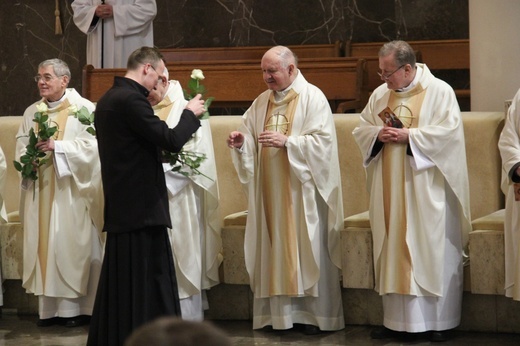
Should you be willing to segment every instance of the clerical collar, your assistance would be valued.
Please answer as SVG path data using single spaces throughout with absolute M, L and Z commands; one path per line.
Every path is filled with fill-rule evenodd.
M 397 92 L 406 92 L 410 90 L 416 86 L 418 84 L 423 71 L 423 69 L 418 67 L 418 65 L 416 65 L 416 73 L 412 82 L 407 86 L 403 88 L 394 90 Z
M 53 108 L 56 107 L 61 104 L 66 97 L 67 92 L 66 88 L 65 91 L 61 98 L 60 99 L 56 101 L 52 101 L 46 100 L 49 106 L 49 108 Z
M 281 91 L 274 91 L 275 101 L 278 102 L 284 99 L 285 97 L 289 92 L 292 88 L 295 83 L 297 78 L 295 78 L 293 82 L 285 89 Z M 299 71 L 298 69 L 298 73 L 299 75 Z M 297 76 L 298 78 L 298 75 Z

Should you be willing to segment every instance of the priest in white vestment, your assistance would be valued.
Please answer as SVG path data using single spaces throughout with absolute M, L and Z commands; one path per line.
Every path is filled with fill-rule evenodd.
M 243 116 L 243 122 L 239 130 L 231 133 L 228 139 L 228 146 L 233 149 L 232 158 L 240 180 L 248 193 L 248 212 L 245 237 L 245 259 L 251 287 L 254 294 L 253 321 L 254 330 L 270 325 L 274 329 L 290 329 L 296 324 L 305 325 L 304 333 L 308 334 L 343 329 L 344 324 L 339 273 L 341 266 L 339 232 L 343 227 L 343 208 L 338 153 L 334 121 L 328 101 L 321 90 L 307 82 L 297 67 L 297 59 L 288 47 L 276 46 L 264 53 L 261 63 L 263 78 L 269 89 L 261 94 Z
M 506 197 L 506 202 L 504 226 L 505 262 L 505 295 L 520 302 L 520 195 L 520 89 L 516 94 L 509 108 L 504 126 L 499 141 L 499 148 L 502 160 L 502 190 Z
M 133 51 L 142 46 L 154 47 L 153 30 L 153 21 L 157 13 L 156 0 L 76 0 L 71 3 L 74 22 L 81 32 L 87 34 L 87 57 L 86 62 L 97 68 L 126 68 L 128 58 Z
M 55 126 L 59 129 L 51 139 L 38 141 L 37 147 L 47 154 L 48 161 L 37 169 L 37 180 L 26 178 L 22 179 L 21 218 L 24 230 L 23 275 L 22 284 L 26 291 L 39 297 L 39 327 L 55 324 L 64 324 L 71 327 L 87 323 L 92 312 L 101 264 L 102 241 L 98 233 L 102 226 L 102 213 L 103 209 L 100 168 L 96 138 L 87 131 L 88 126 L 82 124 L 72 115 L 73 109 L 87 108 L 89 112 L 94 111 L 94 105 L 82 97 L 73 89 L 66 89 L 70 79 L 70 71 L 66 63 L 58 59 L 50 59 L 41 63 L 35 78 L 42 98 L 26 109 L 17 136 L 17 162 L 25 154 L 29 139 L 29 131 L 38 125 L 33 121 L 36 111 L 48 114 L 51 126 Z
M 1 147 L 0 148 L 0 224 L 7 222 L 7 217 L 4 200 L 4 194 L 5 184 L 7 172 L 7 165 L 6 161 L 5 156 Z
M 5 156 L 1 147 L 0 148 L 0 224 L 7 222 L 7 217 L 4 200 L 4 192 L 6 177 L 6 173 L 7 167 L 6 163 Z M 0 306 L 4 305 L 3 304 L 3 295 L 2 282 L 3 282 L 1 270 L 1 258 L 0 260 Z
M 416 63 L 414 51 L 405 41 L 393 41 L 384 45 L 379 53 L 380 78 L 386 82 L 374 91 L 361 115 L 360 125 L 352 132 L 362 154 L 367 174 L 367 183 L 370 194 L 370 220 L 373 238 L 373 253 L 376 290 L 382 296 L 385 328 L 374 332 L 372 338 L 383 338 L 395 335 L 392 331 L 416 333 L 428 331 L 427 335 L 434 341 L 446 340 L 446 332 L 460 324 L 463 283 L 463 248 L 467 243 L 470 227 L 469 190 L 463 127 L 460 111 L 454 92 L 448 84 L 434 77 L 425 64 Z M 379 116 L 385 112 L 394 113 L 400 121 L 398 126 L 387 126 Z
M 186 176 L 180 173 L 171 171 L 172 167 L 169 163 L 164 163 L 164 167 L 169 203 L 169 210 L 173 228 L 168 229 L 172 247 L 182 315 L 183 320 L 202 321 L 204 318 L 204 311 L 209 308 L 204 291 L 219 283 L 219 267 L 222 262 L 222 247 L 218 188 L 216 166 L 210 124 L 208 120 L 201 120 L 201 125 L 190 140 L 183 146 L 183 150 L 206 155 L 206 159 L 201 164 L 198 169 L 201 174 L 193 174 Z M 188 103 L 184 98 L 183 90 L 179 82 L 175 80 L 168 81 L 168 72 L 165 68 L 165 83 L 159 83 L 150 93 L 148 97 L 157 116 L 167 123 L 170 128 L 174 128 L 178 123 L 181 115 Z M 181 169 L 188 173 L 189 169 Z

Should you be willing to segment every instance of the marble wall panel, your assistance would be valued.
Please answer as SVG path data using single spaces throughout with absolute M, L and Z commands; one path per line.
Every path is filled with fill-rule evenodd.
M 309 44 L 331 43 L 337 40 L 351 40 L 355 42 L 385 41 L 398 38 L 407 40 L 469 38 L 468 0 L 289 0 L 285 1 L 269 0 L 212 0 L 198 1 L 176 0 L 157 0 L 158 14 L 154 22 L 155 44 L 158 48 L 175 47 L 192 47 Z M 38 64 L 45 59 L 57 57 L 66 61 L 71 67 L 72 77 L 70 86 L 81 90 L 81 70 L 85 63 L 86 36 L 76 28 L 72 20 L 71 0 L 59 0 L 60 22 L 63 29 L 63 35 L 55 35 L 55 0 L 7 0 L 0 3 L 0 104 L 0 115 L 20 115 L 28 105 L 38 99 L 37 88 L 32 78 L 36 73 Z

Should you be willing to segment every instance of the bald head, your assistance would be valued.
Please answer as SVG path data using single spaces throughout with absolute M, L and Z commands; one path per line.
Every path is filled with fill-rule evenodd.
M 277 91 L 282 91 L 291 85 L 297 75 L 297 57 L 290 49 L 284 46 L 275 46 L 267 51 L 264 55 L 261 62 L 261 66 L 263 73 L 263 78 L 269 89 Z

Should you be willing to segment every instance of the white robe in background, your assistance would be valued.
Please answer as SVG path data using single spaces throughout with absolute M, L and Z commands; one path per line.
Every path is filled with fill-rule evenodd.
M 183 150 L 203 154 L 207 157 L 199 167 L 199 171 L 205 175 L 192 175 L 187 177 L 179 173 L 172 172 L 170 164 L 165 164 L 165 177 L 168 190 L 169 204 L 172 227 L 169 232 L 174 260 L 182 314 L 182 319 L 203 321 L 204 315 L 203 310 L 208 308 L 203 291 L 219 283 L 219 267 L 222 262 L 222 251 L 221 228 L 219 210 L 219 201 L 216 166 L 209 120 L 202 120 L 200 129 L 194 134 L 193 138 L 184 145 Z M 171 129 L 178 124 L 181 115 L 188 101 L 184 99 L 182 88 L 179 82 L 172 80 L 169 84 L 165 97 L 154 109 L 155 114 L 162 118 Z
M 87 63 L 97 68 L 126 68 L 129 55 L 138 48 L 144 46 L 154 47 L 153 32 L 153 20 L 157 14 L 156 0 L 106 0 L 105 3 L 113 6 L 113 17 L 98 21 L 92 25 L 96 7 L 101 4 L 101 0 L 76 0 L 71 4 L 74 14 L 73 19 L 78 29 L 87 35 Z M 103 52 L 103 59 L 100 53 Z
M 258 136 L 264 129 L 269 101 L 273 92 L 268 90 L 261 94 L 243 116 L 243 122 L 239 130 L 246 137 L 241 150 L 232 150 L 232 158 L 240 180 L 245 187 L 248 195 L 248 212 L 244 245 L 246 266 L 250 279 L 250 285 L 254 295 L 253 328 L 258 329 L 270 324 L 275 329 L 289 329 L 296 323 L 314 325 L 323 330 L 338 330 L 344 327 L 339 270 L 341 266 L 339 232 L 343 227 L 343 212 L 340 174 L 335 127 L 328 101 L 320 90 L 306 81 L 301 72 L 288 89 L 298 95 L 287 148 L 264 148 L 258 142 Z M 288 178 L 272 174 L 268 178 L 275 183 L 284 185 L 288 181 L 293 206 L 284 205 L 278 201 L 273 201 L 286 210 L 279 210 L 275 218 L 291 213 L 295 222 L 297 244 L 288 244 L 296 249 L 296 277 L 291 281 L 298 293 L 291 295 L 271 295 L 271 272 L 277 268 L 279 262 L 271 263 L 273 257 L 270 253 L 272 249 L 265 220 L 266 216 L 263 201 L 268 199 L 262 181 L 262 152 L 266 149 L 272 155 L 286 155 L 288 162 Z M 285 230 L 279 229 L 275 233 L 283 234 Z M 271 170 L 282 169 L 271 165 Z
M 502 160 L 502 190 L 506 197 L 506 207 L 504 224 L 505 262 L 505 295 L 516 300 L 520 301 L 520 258 L 519 254 L 520 242 L 520 201 L 515 200 L 514 184 L 512 180 L 513 171 L 520 163 L 520 89 L 516 94 L 509 109 L 507 117 L 499 141 L 499 148 Z
M 462 260 L 464 247 L 467 243 L 468 233 L 471 228 L 469 205 L 469 188 L 462 120 L 454 92 L 449 85 L 433 76 L 425 64 L 417 64 L 417 74 L 410 89 L 402 92 L 395 92 L 383 84 L 374 91 L 361 115 L 360 125 L 352 132 L 360 148 L 367 173 L 367 183 L 370 193 L 370 219 L 373 236 L 373 250 L 376 291 L 383 296 L 384 326 L 398 331 L 417 332 L 432 330 L 446 330 L 456 327 L 460 322 L 463 276 Z M 383 122 L 377 115 L 391 103 L 407 107 L 394 110 L 396 114 L 407 109 L 416 109 L 409 133 L 409 142 L 413 157 L 406 154 L 406 144 L 385 144 L 375 157 L 370 156 Z M 404 200 L 391 200 L 389 220 L 404 219 L 403 229 L 399 230 L 386 224 L 384 191 L 391 189 L 391 185 L 402 185 Z M 399 266 L 395 266 L 396 254 L 402 248 L 403 257 L 410 258 L 405 271 Z M 402 182 L 394 180 L 392 184 L 383 184 L 386 174 L 400 171 L 403 177 Z M 395 234 L 404 232 L 405 244 L 396 240 Z M 391 162 L 385 162 L 386 154 L 394 155 Z M 406 278 L 406 285 L 402 288 L 403 278 Z M 394 210 L 402 205 L 403 209 Z
M 6 164 L 5 156 L 0 146 L 0 224 L 7 222 L 7 216 L 5 208 L 4 197 L 3 199 L 5 185 L 7 165 Z M 1 258 L 0 260 L 0 306 L 4 305 L 3 304 L 3 295 L 2 282 L 3 282 L 1 270 Z
M 39 296 L 40 308 L 40 318 L 63 317 L 73 317 L 79 315 L 91 315 L 101 266 L 102 239 L 97 230 L 102 230 L 102 212 L 103 208 L 100 165 L 98 155 L 96 138 L 86 131 L 87 126 L 83 125 L 73 116 L 66 116 L 68 105 L 74 105 L 79 109 L 84 106 L 90 111 L 94 111 L 94 104 L 83 98 L 73 89 L 67 89 L 63 99 L 49 107 L 49 118 L 54 121 L 66 119 L 65 129 L 58 127 L 60 137 L 55 142 L 55 152 L 51 153 L 49 163 L 39 168 L 38 179 L 34 182 L 27 179 L 22 180 L 21 218 L 24 229 L 23 278 L 22 284 L 27 292 Z M 42 99 L 27 108 L 17 136 L 17 161 L 24 154 L 28 139 L 27 134 L 35 124 L 33 120 L 37 105 L 45 101 Z M 43 275 L 39 252 L 41 232 L 40 223 L 47 218 L 49 226 L 46 267 L 46 276 Z M 39 202 L 42 182 L 53 196 L 51 205 L 42 206 Z M 40 212 L 45 209 L 49 210 L 49 214 Z M 54 112 L 60 108 L 64 111 Z
M 3 199 L 4 195 L 5 184 L 7 172 L 7 165 L 6 161 L 5 156 L 1 147 L 0 148 L 0 224 L 7 222 L 7 215 L 5 207 L 4 198 Z

